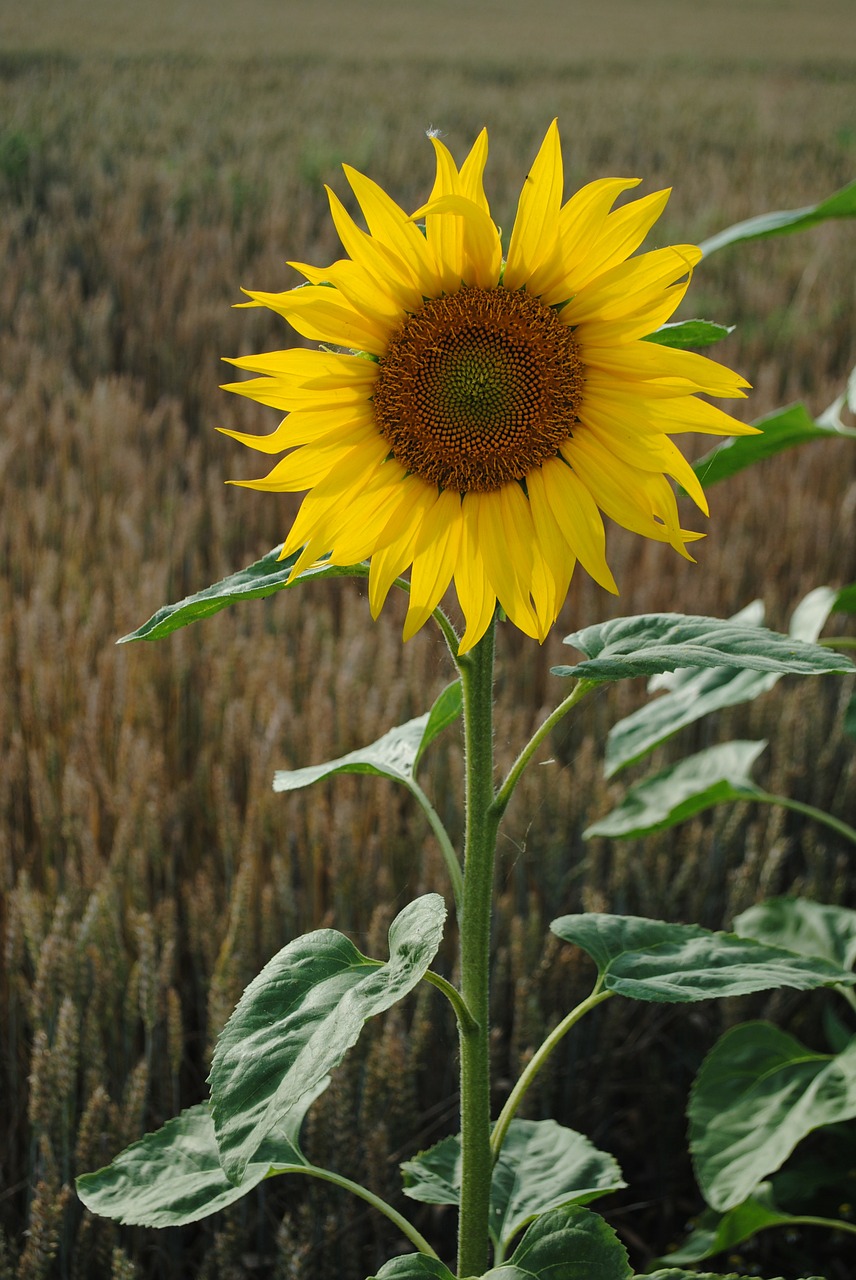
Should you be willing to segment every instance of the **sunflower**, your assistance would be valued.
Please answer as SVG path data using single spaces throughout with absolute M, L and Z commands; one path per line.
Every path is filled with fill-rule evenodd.
M 247 292 L 251 305 L 271 308 L 320 350 L 298 348 L 235 359 L 233 365 L 257 375 L 226 388 L 288 413 L 278 428 L 265 438 L 229 430 L 226 434 L 263 453 L 288 452 L 263 479 L 233 482 L 265 491 L 308 491 L 282 549 L 283 558 L 300 551 L 292 576 L 323 556 L 339 566 L 370 559 L 369 599 L 376 618 L 394 581 L 409 569 L 409 600 L 404 639 L 424 625 L 453 581 L 465 622 L 461 653 L 484 635 L 498 603 L 518 629 L 543 641 L 563 605 L 576 561 L 607 591 L 618 592 L 606 559 L 603 515 L 644 537 L 667 542 L 689 560 L 686 544 L 703 535 L 681 528 L 671 477 L 708 513 L 699 480 L 669 436 L 686 431 L 732 436 L 753 431 L 698 396 L 742 397 L 745 380 L 709 358 L 643 340 L 673 315 L 701 253 L 685 244 L 633 255 L 667 203 L 668 189 L 613 207 L 619 195 L 638 184 L 639 179 L 601 179 L 585 186 L 564 204 L 560 135 L 553 121 L 523 186 L 505 260 L 483 187 L 488 135 L 482 131 L 459 171 L 447 147 L 435 136 L 436 177 L 429 201 L 409 216 L 372 180 L 346 166 L 345 173 L 369 230 L 362 229 L 328 188 L 331 215 L 347 256 L 324 269 L 292 262 L 308 283 L 282 293 Z

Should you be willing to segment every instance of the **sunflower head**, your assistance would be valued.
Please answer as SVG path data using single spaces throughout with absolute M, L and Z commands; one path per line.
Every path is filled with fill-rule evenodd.
M 747 382 L 706 357 L 644 341 L 674 314 L 701 254 L 692 244 L 635 253 L 666 204 L 668 190 L 614 205 L 639 179 L 603 179 L 590 183 L 565 202 L 559 132 L 553 121 L 523 185 L 505 259 L 483 188 L 488 136 L 482 132 L 459 170 L 443 142 L 433 136 L 437 174 L 428 203 L 409 215 L 371 180 L 346 166 L 345 173 L 366 223 L 363 229 L 330 190 L 332 218 L 347 256 L 322 269 L 293 262 L 308 283 L 279 295 L 248 291 L 248 306 L 268 306 L 319 349 L 293 348 L 231 361 L 256 376 L 226 388 L 287 412 L 279 427 L 267 437 L 225 432 L 253 449 L 285 455 L 264 479 L 234 482 L 270 491 L 308 491 L 282 549 L 284 558 L 299 550 L 294 575 L 323 555 L 339 566 L 370 559 L 369 595 L 376 617 L 395 579 L 410 570 L 406 639 L 424 624 L 453 582 L 465 621 L 461 653 L 483 636 L 498 603 L 518 628 L 543 641 L 563 605 L 576 561 L 608 591 L 618 591 L 606 559 L 603 516 L 648 538 L 667 542 L 688 559 L 687 544 L 702 535 L 681 528 L 672 479 L 708 513 L 696 475 L 670 438 L 685 431 L 734 436 L 753 431 L 697 395 L 741 397 Z

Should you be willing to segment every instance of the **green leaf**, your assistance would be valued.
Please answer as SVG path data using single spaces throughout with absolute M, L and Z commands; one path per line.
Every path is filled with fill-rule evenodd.
M 461 708 L 461 689 L 459 681 L 455 681 L 441 693 L 430 711 L 390 730 L 374 743 L 331 761 L 290 771 L 280 770 L 275 773 L 273 791 L 286 792 L 304 788 L 324 778 L 343 773 L 371 774 L 390 778 L 408 785 L 413 781 L 415 770 L 425 750 L 441 731 L 459 716 Z
M 626 838 L 637 837 L 670 828 L 713 806 L 728 802 L 751 799 L 763 794 L 750 777 L 752 766 L 766 746 L 766 742 L 731 741 L 699 752 L 630 787 L 620 805 L 583 831 L 583 839 L 599 836 Z
M 767 900 L 748 909 L 734 919 L 734 932 L 740 936 L 748 937 L 804 955 L 820 957 L 849 970 L 856 962 L 856 911 L 844 907 L 817 903 L 804 898 L 780 897 Z
M 631 1280 L 632 1274 L 626 1251 L 613 1230 L 601 1217 L 580 1206 L 574 1205 L 545 1212 L 532 1223 L 507 1263 L 488 1272 L 482 1280 Z
M 438 1259 L 419 1253 L 396 1257 L 384 1264 L 374 1277 L 370 1277 L 369 1280 L 455 1280 L 453 1273 Z
M 851 429 L 817 423 L 802 403 L 797 403 L 778 410 L 756 421 L 754 425 L 761 429 L 762 434 L 757 435 L 733 437 L 718 445 L 695 462 L 692 468 L 706 487 L 736 474 L 749 466 L 773 456 L 787 449 L 815 440 L 839 438 L 842 434 L 851 435 Z
M 447 908 L 438 894 L 427 894 L 408 905 L 394 920 L 389 931 L 390 960 L 386 964 L 364 957 L 347 938 L 333 930 L 320 930 L 296 939 L 277 954 L 247 988 L 216 1045 L 210 1077 L 212 1109 L 222 1164 L 228 1177 L 237 1182 L 263 1139 L 341 1059 L 358 1038 L 364 1022 L 404 997 L 420 981 L 439 947 Z
M 308 1107 L 330 1082 L 324 1077 L 287 1115 L 281 1127 L 271 1131 L 247 1165 L 240 1186 L 228 1180 L 220 1163 L 213 1122 L 207 1102 L 193 1107 L 123 1151 L 109 1166 L 76 1179 L 79 1197 L 90 1211 L 126 1224 L 156 1227 L 180 1226 L 208 1216 L 244 1196 L 273 1172 L 299 1171 L 308 1165 L 298 1146 L 299 1130 Z
M 774 1204 L 771 1183 L 765 1182 L 758 1187 L 756 1193 L 724 1214 L 709 1209 L 699 1216 L 691 1233 L 680 1247 L 668 1256 L 668 1260 L 680 1264 L 697 1262 L 734 1248 L 762 1230 L 772 1227 L 792 1224 L 795 1220 L 792 1216 L 781 1212 Z
M 346 576 L 368 576 L 369 567 L 368 562 L 348 567 L 319 564 L 302 571 L 292 583 L 288 583 L 289 575 L 301 552 L 297 552 L 285 559 L 280 559 L 281 544 L 249 566 L 176 603 L 163 606 L 144 624 L 118 641 L 122 643 L 138 640 L 157 640 L 186 625 L 212 615 L 229 606 L 243 600 L 262 598 L 309 581 Z
M 841 983 L 856 983 L 856 975 L 820 959 L 798 956 L 788 951 L 721 932 L 714 933 L 695 925 L 674 924 L 630 916 L 591 913 L 561 917 L 551 923 L 551 930 L 564 940 L 579 946 L 591 956 L 599 969 L 599 983 L 603 988 L 629 998 L 655 1002 L 675 1003 L 733 996 L 783 986 L 804 990 Z
M 669 1267 L 648 1272 L 634 1276 L 632 1280 L 757 1280 L 756 1276 L 739 1275 L 733 1272 L 727 1274 L 706 1272 L 702 1273 L 695 1270 L 688 1271 L 680 1267 Z M 802 1280 L 825 1280 L 819 1276 L 803 1277 Z M 771 1280 L 785 1280 L 781 1276 L 769 1278 Z
M 769 1023 L 753 1022 L 738 1025 L 724 1035 L 705 1059 L 693 1086 L 689 1105 L 690 1143 L 698 1183 L 708 1204 L 723 1212 L 743 1202 L 771 1172 L 776 1172 L 803 1138 L 819 1127 L 856 1117 L 856 1039 L 840 1054 L 833 1056 L 814 1053 L 794 1038 Z
M 505 1249 L 516 1234 L 539 1214 L 566 1204 L 585 1204 L 626 1185 L 614 1157 L 596 1148 L 586 1137 L 551 1120 L 532 1121 L 512 1120 L 492 1176 L 489 1230 L 494 1243 Z M 460 1135 L 446 1138 L 401 1166 L 405 1177 L 404 1192 L 409 1198 L 425 1203 L 459 1205 L 461 1185 L 461 1154 Z
M 690 349 L 707 347 L 723 339 L 733 332 L 734 326 L 727 326 L 701 319 L 666 323 L 645 338 L 646 341 L 675 348 Z
M 615 619 L 588 627 L 564 638 L 564 643 L 582 651 L 588 660 L 572 666 L 555 667 L 552 674 L 595 681 L 605 681 L 652 675 L 681 668 L 709 668 L 726 666 L 767 672 L 809 674 L 853 671 L 853 664 L 840 654 L 755 626 L 748 626 L 735 621 L 667 613 Z
M 667 740 L 684 727 L 717 710 L 744 703 L 773 688 L 782 674 L 744 670 L 730 665 L 699 670 L 690 668 L 655 677 L 649 682 L 649 691 L 665 686 L 670 692 L 645 704 L 613 726 L 608 733 L 605 757 L 605 776 L 611 777 Z M 817 639 L 840 594 L 830 587 L 820 587 L 810 592 L 796 607 L 789 622 L 789 636 L 810 643 Z M 738 612 L 729 621 L 749 626 L 760 626 L 764 617 L 763 601 L 757 600 Z
M 834 611 L 841 612 L 856 613 L 856 584 L 852 584 L 837 591 Z
M 700 246 L 702 253 L 705 257 L 729 245 L 749 240 L 794 232 L 808 228 L 828 219 L 856 216 L 856 182 L 855 180 L 829 197 L 816 204 L 792 210 L 775 211 L 753 217 L 733 225 L 704 241 Z

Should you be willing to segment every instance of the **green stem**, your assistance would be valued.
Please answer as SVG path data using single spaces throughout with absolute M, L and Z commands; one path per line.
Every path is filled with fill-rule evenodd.
M 560 720 L 599 682 L 588 680 L 580 680 L 570 694 L 545 720 L 519 754 L 497 794 L 495 804 L 501 813 L 505 810 L 518 781 L 530 759 L 541 743 Z
M 419 1252 L 438 1259 L 437 1253 L 416 1228 L 395 1209 L 368 1189 L 344 1176 L 327 1169 L 312 1165 L 275 1165 L 267 1176 L 272 1177 L 282 1173 L 300 1173 L 326 1181 L 350 1192 L 363 1200 L 389 1219 L 415 1247 Z
M 460 1026 L 460 1095 L 462 1160 L 457 1275 L 481 1276 L 488 1268 L 490 1187 L 492 1166 L 490 1144 L 489 975 L 493 876 L 499 814 L 494 811 L 493 752 L 493 678 L 495 619 L 484 636 L 466 656 L 457 659 L 462 681 L 466 778 L 466 824 L 463 899 L 460 917 L 461 995 L 474 1021 L 473 1027 Z
M 454 1008 L 459 1026 L 463 1028 L 469 1033 L 477 1030 L 477 1026 L 459 991 L 445 979 L 431 970 L 427 970 L 423 979 L 443 993 Z
M 856 649 L 856 637 L 848 636 L 834 636 L 821 639 L 816 642 L 823 647 L 851 649 Z
M 492 1160 L 498 1159 L 509 1125 L 538 1072 L 562 1039 L 579 1020 L 587 1013 L 615 993 L 607 990 L 598 990 L 597 985 L 591 995 L 567 1015 L 542 1042 L 517 1081 L 508 1098 L 493 1129 L 491 1140 Z
M 791 798 L 761 791 L 753 792 L 751 798 L 764 803 L 779 805 L 810 817 L 834 830 L 852 843 L 856 845 L 856 830 L 839 819 L 822 810 Z
M 793 1224 L 822 1226 L 834 1230 L 846 1232 L 856 1235 L 856 1223 L 849 1222 L 845 1220 L 832 1219 L 810 1216 L 804 1216 L 800 1215 L 792 1218 L 787 1225 Z

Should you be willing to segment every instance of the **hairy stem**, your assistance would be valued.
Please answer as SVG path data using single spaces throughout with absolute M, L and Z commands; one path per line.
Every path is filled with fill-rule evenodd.
M 466 826 L 463 897 L 460 918 L 461 996 L 474 1021 L 470 1028 L 459 1024 L 460 1041 L 462 1174 L 458 1240 L 458 1276 L 480 1276 L 487 1270 L 489 1243 L 488 1225 L 492 1163 L 490 1145 L 489 980 L 493 874 L 499 815 L 494 811 L 493 706 L 495 619 L 481 641 L 465 656 L 458 659 L 462 682 L 466 773 Z

